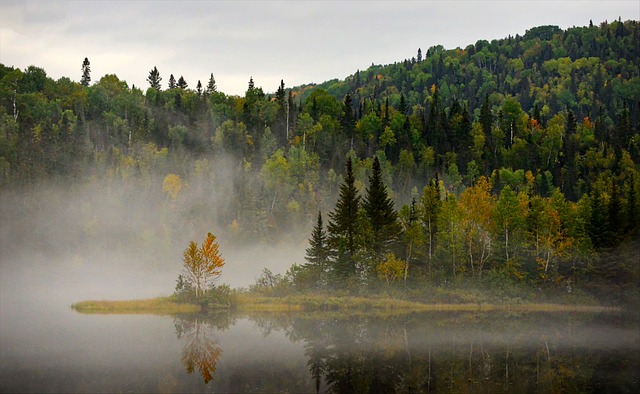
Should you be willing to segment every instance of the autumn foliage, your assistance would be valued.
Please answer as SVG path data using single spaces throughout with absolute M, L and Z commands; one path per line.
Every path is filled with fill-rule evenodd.
M 195 289 L 196 297 L 205 291 L 207 284 L 221 275 L 221 270 L 224 265 L 224 261 L 221 256 L 219 249 L 219 245 L 216 241 L 216 237 L 209 232 L 206 238 L 200 247 L 192 240 L 183 253 L 183 263 L 186 279 Z

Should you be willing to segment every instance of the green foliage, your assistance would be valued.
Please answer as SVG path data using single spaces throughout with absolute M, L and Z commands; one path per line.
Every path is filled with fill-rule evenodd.
M 369 185 L 363 202 L 363 206 L 365 210 L 373 232 L 373 243 L 371 247 L 379 260 L 384 255 L 393 250 L 400 234 L 400 227 L 397 218 L 397 212 L 395 211 L 394 204 L 388 194 L 386 186 L 382 183 L 382 173 L 379 160 L 375 157 L 373 163 L 372 173 L 369 179 Z
M 640 60 L 637 43 L 640 27 L 637 21 L 618 21 L 588 28 L 533 27 L 523 36 L 484 41 L 451 50 L 435 45 L 415 59 L 368 67 L 345 79 L 287 89 L 282 80 L 274 95 L 267 94 L 251 80 L 243 98 L 219 93 L 212 73 L 205 89 L 191 90 L 183 78 L 162 92 L 160 74 L 155 66 L 148 74 L 149 89 L 144 92 L 109 74 L 89 87 L 89 61 L 85 59 L 81 84 L 64 77 L 56 81 L 35 65 L 22 70 L 0 65 L 0 188 L 10 191 L 43 181 L 104 179 L 109 185 L 135 184 L 146 201 L 163 190 L 162 180 L 170 173 L 182 179 L 180 193 L 194 198 L 175 198 L 172 204 L 157 205 L 163 218 L 170 209 L 176 220 L 144 229 L 141 239 L 215 225 L 229 230 L 235 242 L 272 242 L 311 230 L 318 210 L 329 211 L 327 233 L 329 287 L 375 285 L 375 260 L 391 251 L 409 263 L 408 281 L 423 279 L 435 281 L 470 276 L 478 260 L 466 255 L 469 250 L 479 251 L 481 232 L 461 196 L 484 176 L 491 180 L 491 197 L 497 199 L 491 217 L 490 241 L 493 249 L 483 271 L 507 271 L 523 280 L 542 280 L 545 284 L 580 277 L 595 281 L 624 277 L 629 267 L 615 263 L 616 248 L 636 238 L 640 221 L 640 147 L 637 68 Z M 302 265 L 291 272 L 300 286 L 308 282 L 309 270 Z M 401 230 L 389 220 L 396 208 L 403 212 Z M 347 155 L 353 168 L 342 171 Z M 547 236 L 545 250 L 539 240 Z

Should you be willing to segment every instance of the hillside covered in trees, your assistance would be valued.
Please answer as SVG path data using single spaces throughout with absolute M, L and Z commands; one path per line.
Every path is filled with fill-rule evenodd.
M 590 289 L 615 286 L 616 290 L 637 289 L 640 273 L 638 264 L 640 216 L 640 29 L 637 21 L 617 21 L 562 30 L 554 25 L 531 28 L 526 34 L 452 49 L 434 46 L 392 65 L 373 65 L 342 80 L 289 88 L 283 82 L 268 94 L 250 78 L 244 98 L 217 91 L 214 73 L 193 84 L 153 67 L 148 74 L 149 87 L 130 86 L 115 75 L 106 75 L 92 83 L 89 58 L 79 62 L 80 84 L 65 77 L 55 81 L 35 65 L 22 70 L 0 64 L 0 186 L 3 193 L 22 193 L 45 181 L 72 185 L 95 182 L 124 185 L 164 215 L 138 235 L 144 240 L 155 237 L 172 242 L 176 234 L 192 235 L 204 228 L 220 228 L 235 243 L 275 243 L 284 239 L 311 239 L 307 264 L 292 267 L 286 280 L 302 288 L 348 287 L 354 284 L 441 281 L 491 276 L 566 288 L 585 282 Z M 87 209 L 86 222 L 94 218 Z

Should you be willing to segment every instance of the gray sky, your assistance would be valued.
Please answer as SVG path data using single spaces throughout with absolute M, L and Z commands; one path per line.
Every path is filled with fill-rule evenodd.
M 86 56 L 91 62 L 92 84 L 106 74 L 116 74 L 119 78 L 144 89 L 148 87 L 146 79 L 150 70 L 157 65 L 165 88 L 171 73 L 178 79 L 182 74 L 192 89 L 200 79 L 204 86 L 213 71 L 219 90 L 225 93 L 243 95 L 250 77 L 267 92 L 274 92 L 283 78 L 287 87 L 345 77 L 372 64 L 388 64 L 415 56 L 419 47 L 425 52 L 431 46 L 440 44 L 447 48 L 464 47 L 481 39 L 491 40 L 524 33 L 529 28 L 541 25 L 557 25 L 564 28 L 616 20 L 640 19 L 640 0 L 610 1 L 606 0 L 592 1 L 467 1 L 461 0 L 439 1 L 231 1 L 14 1 L 1 0 L 0 5 L 0 63 L 24 69 L 30 65 L 42 66 L 54 80 L 64 75 L 78 82 L 81 75 L 81 63 Z

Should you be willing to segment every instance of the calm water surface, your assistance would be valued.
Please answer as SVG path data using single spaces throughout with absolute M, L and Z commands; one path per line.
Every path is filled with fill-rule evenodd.
M 637 392 L 640 386 L 640 332 L 637 323 L 615 315 L 595 314 L 515 314 L 433 313 L 380 317 L 331 314 L 254 315 L 244 316 L 224 314 L 216 316 L 84 315 L 73 311 L 63 302 L 35 302 L 28 307 L 15 308 L 5 299 L 1 300 L 0 337 L 0 391 L 5 392 L 362 392 Z

